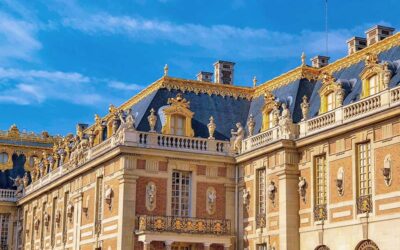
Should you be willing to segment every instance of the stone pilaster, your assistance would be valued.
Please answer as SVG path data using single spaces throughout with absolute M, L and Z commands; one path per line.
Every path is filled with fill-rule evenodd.
M 135 212 L 136 202 L 136 181 L 138 177 L 132 174 L 133 169 L 128 168 L 124 168 L 121 175 L 118 176 L 119 181 L 119 185 L 118 216 L 118 224 L 117 249 L 134 249 L 134 240 L 135 219 L 136 210 Z M 147 246 L 144 242 L 144 249 L 150 249 L 150 242 Z M 121 164 L 126 165 L 124 156 L 121 160 Z
M 300 249 L 299 242 L 300 239 L 299 234 L 299 196 L 297 186 L 298 188 L 298 178 L 299 174 L 297 170 L 291 170 L 285 169 L 278 173 L 279 181 L 279 234 L 280 250 L 296 250 Z

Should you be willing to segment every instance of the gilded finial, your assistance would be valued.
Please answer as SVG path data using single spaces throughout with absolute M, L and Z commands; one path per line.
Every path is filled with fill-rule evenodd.
M 304 52 L 302 52 L 301 59 L 301 66 L 305 66 L 306 64 L 306 56 Z
M 164 69 L 164 76 L 167 76 L 168 75 L 168 71 L 169 69 L 168 64 L 165 64 Z
M 253 78 L 253 87 L 256 87 L 257 83 L 257 79 L 255 75 Z

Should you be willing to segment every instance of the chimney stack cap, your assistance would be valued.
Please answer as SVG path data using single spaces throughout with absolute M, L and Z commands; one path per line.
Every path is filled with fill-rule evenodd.
M 197 80 L 200 81 L 207 82 L 211 82 L 212 80 L 213 73 L 212 72 L 200 71 L 196 76 Z
M 326 56 L 318 55 L 316 56 L 312 58 L 311 57 L 312 66 L 316 68 L 321 68 L 328 65 L 329 63 L 329 61 L 330 57 Z
M 222 84 L 233 85 L 234 73 L 234 67 L 235 63 L 233 62 L 219 60 L 213 64 L 214 66 L 214 82 Z
M 384 30 L 392 32 L 396 29 L 395 28 L 381 25 L 374 25 L 374 26 L 365 31 L 365 35 L 366 34 L 371 31 L 376 29 L 380 30 Z

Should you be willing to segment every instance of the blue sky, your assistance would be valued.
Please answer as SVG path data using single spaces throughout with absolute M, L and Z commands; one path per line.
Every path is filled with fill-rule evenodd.
M 146 86 L 162 76 L 164 64 L 168 64 L 170 76 L 194 79 L 199 70 L 212 71 L 212 65 L 217 59 L 236 61 L 235 84 L 250 86 L 254 75 L 263 82 L 299 65 L 301 52 L 305 51 L 308 59 L 317 54 L 325 54 L 325 35 L 324 0 L 262 0 L 216 0 L 212 1 L 198 0 L 183 1 L 173 0 L 123 0 L 75 1 L 71 0 L 47 1 L 0 0 L 0 129 L 6 130 L 14 122 L 22 129 L 38 132 L 46 130 L 53 134 L 64 134 L 75 131 L 75 123 L 92 123 L 95 113 L 106 114 L 110 103 L 118 105 L 134 95 Z M 363 36 L 366 29 L 377 23 L 400 28 L 397 0 L 335 0 L 329 0 L 329 56 L 334 60 L 346 55 L 346 40 L 354 35 Z

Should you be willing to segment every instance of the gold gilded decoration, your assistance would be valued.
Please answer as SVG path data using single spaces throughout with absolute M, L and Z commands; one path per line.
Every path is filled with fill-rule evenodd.
M 371 53 L 367 53 L 365 57 L 365 67 L 360 74 L 360 78 L 362 82 L 362 89 L 361 98 L 364 98 L 374 94 L 380 91 L 387 89 L 392 75 L 392 71 L 390 70 L 387 62 L 380 64 L 378 58 L 377 54 Z
M 155 129 L 156 124 L 157 120 L 157 116 L 153 113 L 155 113 L 155 110 L 152 108 L 150 111 L 151 114 L 147 117 L 149 123 L 150 129 L 149 133 L 150 132 L 156 132 Z
M 190 102 L 183 98 L 182 94 L 178 92 L 176 98 L 169 98 L 167 103 L 171 106 L 166 107 L 163 111 L 165 116 L 166 121 L 162 129 L 162 134 L 170 134 L 174 133 L 173 128 L 177 126 L 174 124 L 174 120 L 178 117 L 184 117 L 183 128 L 184 136 L 192 137 L 194 136 L 194 132 L 192 128 L 192 120 L 194 113 L 190 109 Z
M 321 114 L 331 110 L 339 107 L 342 105 L 344 97 L 344 91 L 340 82 L 337 82 L 335 78 L 330 74 L 326 72 L 322 72 L 322 85 L 319 91 L 320 98 L 321 100 L 320 109 L 319 113 Z M 328 95 L 331 94 L 334 101 L 331 103 L 331 107 L 328 107 Z

